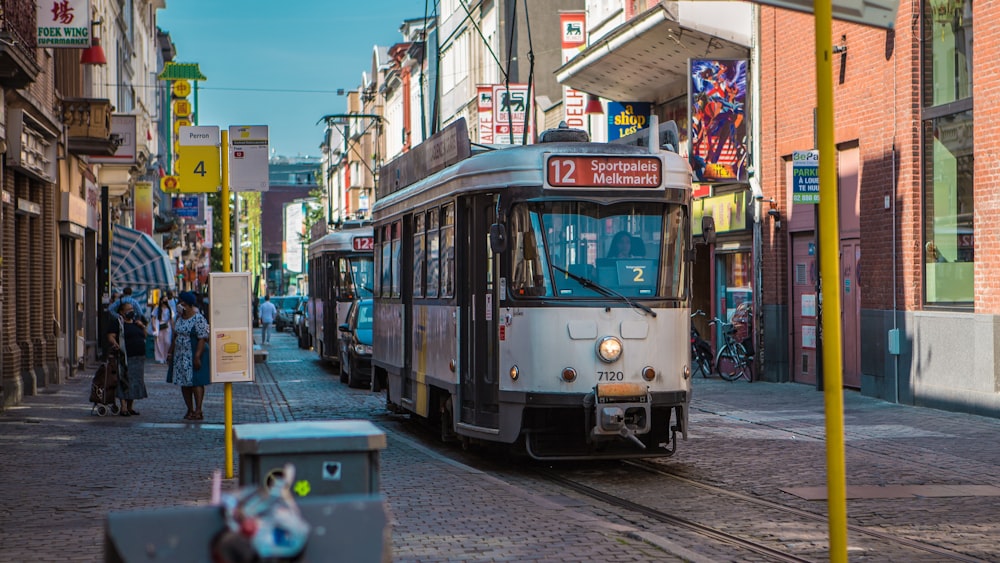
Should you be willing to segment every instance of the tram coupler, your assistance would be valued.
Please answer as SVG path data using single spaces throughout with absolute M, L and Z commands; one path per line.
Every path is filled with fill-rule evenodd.
M 638 384 L 620 383 L 618 384 L 597 384 L 594 394 L 595 422 L 591 432 L 591 437 L 599 440 L 613 437 L 626 439 L 645 449 L 646 447 L 636 435 L 651 431 L 651 398 L 647 389 Z

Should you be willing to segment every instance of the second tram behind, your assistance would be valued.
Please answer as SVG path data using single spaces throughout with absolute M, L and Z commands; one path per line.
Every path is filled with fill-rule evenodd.
M 371 297 L 373 272 L 373 231 L 371 227 L 358 227 L 331 232 L 309 245 L 309 287 L 308 316 L 307 327 L 315 349 L 320 358 L 339 362 L 339 324 L 343 323 L 351 303 L 356 300 Z
M 689 329 L 691 221 L 690 168 L 679 154 L 621 144 L 590 143 L 582 131 L 560 129 L 545 133 L 538 144 L 472 153 L 464 121 L 459 121 L 382 169 L 380 194 L 373 210 L 375 233 L 375 286 L 374 388 L 386 386 L 388 405 L 439 422 L 443 437 L 511 444 L 537 459 L 578 459 L 664 456 L 674 453 L 678 436 L 686 436 L 691 391 Z M 443 159 L 453 164 L 434 170 Z

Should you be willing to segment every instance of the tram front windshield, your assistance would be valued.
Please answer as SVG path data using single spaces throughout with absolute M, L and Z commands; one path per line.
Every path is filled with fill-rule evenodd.
M 374 260 L 372 256 L 351 256 L 345 260 L 349 268 L 350 276 L 344 275 L 344 281 L 348 288 L 348 294 L 355 295 L 357 299 L 362 299 L 371 298 L 373 293 Z
M 556 201 L 518 204 L 512 210 L 511 231 L 513 255 L 511 290 L 516 298 L 534 298 L 565 299 L 623 297 L 645 299 L 680 299 L 685 297 L 687 234 L 686 214 L 681 206 L 656 203 L 619 203 L 613 204 Z

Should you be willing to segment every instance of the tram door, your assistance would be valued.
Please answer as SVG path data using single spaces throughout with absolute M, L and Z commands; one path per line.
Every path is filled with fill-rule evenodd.
M 467 237 L 461 237 L 469 243 L 455 245 L 465 249 L 465 267 L 458 270 L 466 272 L 466 280 L 459 278 L 460 290 L 466 292 L 461 298 L 463 335 L 461 353 L 462 362 L 460 396 L 461 407 L 460 422 L 480 428 L 495 429 L 499 427 L 499 391 L 497 375 L 497 338 L 498 300 L 496 294 L 494 259 L 489 240 L 490 227 L 494 223 L 496 201 L 494 196 L 484 195 L 467 200 L 463 221 L 467 230 Z

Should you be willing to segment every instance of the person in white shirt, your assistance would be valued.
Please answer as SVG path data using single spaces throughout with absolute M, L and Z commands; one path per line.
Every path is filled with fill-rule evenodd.
M 259 314 L 262 324 L 262 344 L 269 344 L 270 335 L 269 333 L 277 315 L 277 308 L 270 300 L 270 295 L 267 295 L 264 302 L 260 306 Z

